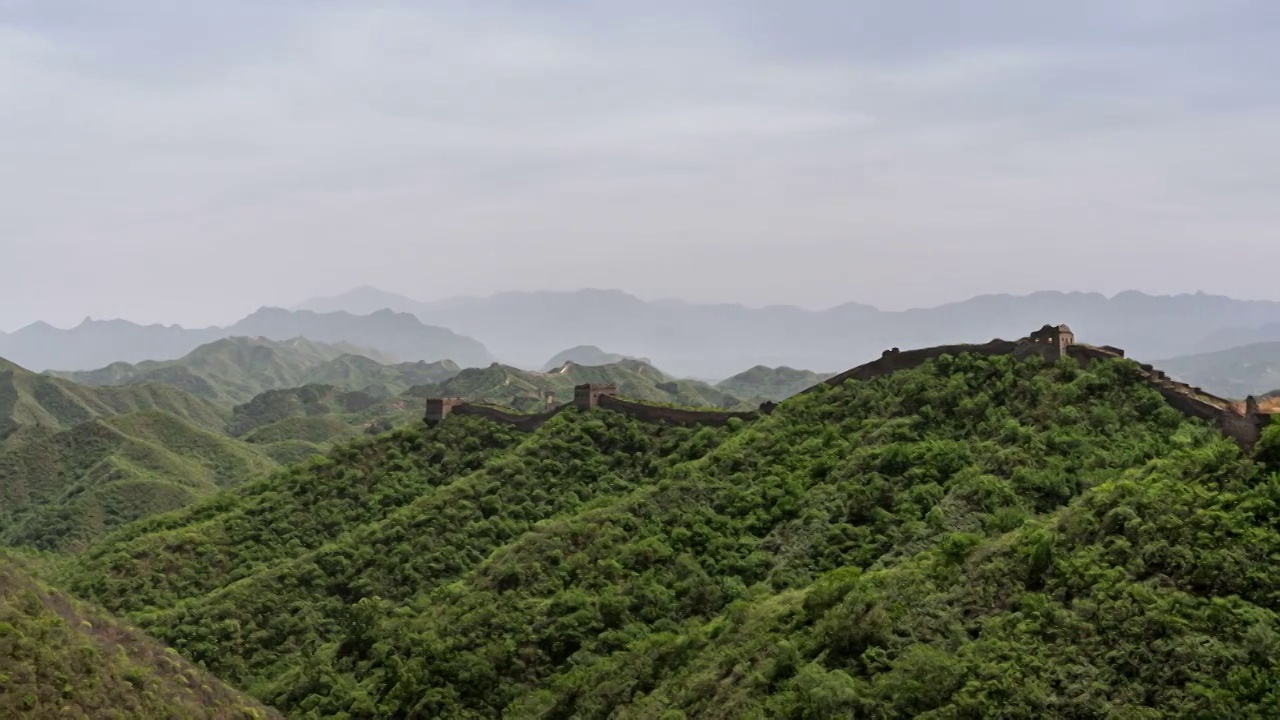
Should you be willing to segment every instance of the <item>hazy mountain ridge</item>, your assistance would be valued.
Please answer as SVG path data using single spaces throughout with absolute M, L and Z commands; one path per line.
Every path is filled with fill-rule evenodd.
M 1199 351 L 1227 328 L 1260 328 L 1274 322 L 1280 339 L 1280 302 L 1239 300 L 1200 293 L 1158 297 L 1128 290 L 1109 298 L 1099 293 L 1039 292 L 1024 296 L 988 295 L 937 307 L 885 312 L 869 305 L 850 303 L 824 310 L 807 310 L 791 306 L 748 307 L 730 304 L 702 304 L 671 300 L 647 302 L 619 290 L 594 290 L 503 293 L 483 298 L 466 297 L 433 302 L 422 302 L 365 287 L 346 294 L 306 301 L 300 308 L 367 310 L 376 305 L 414 314 L 424 322 L 447 327 L 480 340 L 504 362 L 522 367 L 542 367 L 545 359 L 567 347 L 594 345 L 627 355 L 651 358 L 653 363 L 681 376 L 723 378 L 752 365 L 845 369 L 878 357 L 881 351 L 892 346 L 917 347 L 1018 337 L 1049 319 L 1071 325 L 1087 342 L 1124 347 L 1132 357 L 1149 360 Z M 1230 342 L 1212 349 L 1242 344 L 1235 335 Z
M 581 345 L 561 351 L 541 366 L 543 372 L 551 371 L 561 367 L 568 363 L 587 366 L 593 366 L 613 364 L 632 359 L 649 364 L 653 363 L 647 358 L 634 358 L 616 353 L 607 352 L 598 347 L 590 345 Z
M 158 382 L 171 385 L 202 398 L 228 406 L 245 402 L 266 391 L 318 383 L 340 385 L 356 390 L 372 387 L 382 394 L 395 394 L 417 384 L 445 379 L 458 370 L 458 366 L 450 361 L 395 363 L 376 351 L 345 344 L 320 343 L 301 338 L 275 342 L 262 337 L 230 337 L 208 343 L 175 360 L 145 361 L 137 364 L 117 363 L 92 371 L 48 371 L 44 373 L 92 386 L 130 385 L 145 382 Z
M 1246 345 L 1213 352 L 1181 356 L 1158 361 L 1153 364 L 1175 378 L 1225 397 L 1243 398 L 1249 395 L 1259 396 L 1280 389 L 1280 340 Z
M 264 307 L 231 326 L 189 329 L 176 325 L 140 325 L 123 320 L 94 321 L 88 318 L 73 329 L 59 329 L 39 321 L 0 338 L 0 356 L 33 370 L 77 371 L 104 368 L 115 363 L 138 363 L 179 358 L 201 346 L 220 339 L 237 336 L 260 337 L 281 341 L 300 337 L 319 343 L 345 343 L 374 351 L 384 359 L 399 361 L 431 361 L 450 360 L 463 365 L 484 365 L 494 359 L 481 343 L 445 328 L 426 325 L 412 315 L 384 310 L 360 316 L 345 312 L 320 313 Z

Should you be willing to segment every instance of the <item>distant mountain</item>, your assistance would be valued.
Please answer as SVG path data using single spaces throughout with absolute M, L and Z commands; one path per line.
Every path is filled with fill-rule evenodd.
M 147 360 L 167 360 L 182 357 L 198 347 L 223 338 L 238 336 L 259 337 L 280 341 L 302 337 L 320 343 L 346 343 L 373 351 L 383 360 L 431 362 L 449 360 L 464 366 L 484 366 L 494 359 L 481 343 L 443 328 L 426 325 L 410 314 L 382 310 L 364 316 L 345 312 L 325 313 L 263 308 L 231 326 L 223 328 L 184 329 L 180 326 L 140 325 L 122 320 L 95 321 L 87 319 L 75 328 L 62 330 L 41 321 L 0 337 L 0 355 L 32 370 L 86 370 L 118 363 L 140 363 Z
M 545 363 L 542 368 L 544 372 L 559 368 L 568 363 L 587 366 L 595 366 L 613 364 L 629 359 L 636 359 L 647 364 L 651 362 L 646 358 L 631 358 L 619 354 L 606 352 L 598 347 L 590 345 L 581 345 L 559 352 Z
M 780 401 L 813 386 L 826 379 L 831 374 L 821 374 L 806 370 L 799 370 L 787 367 L 770 368 L 763 366 L 757 366 L 715 384 L 716 388 L 737 397 L 746 398 L 759 398 L 775 401 Z
M 87 718 L 91 717 L 184 718 L 280 718 L 279 713 L 238 692 L 133 627 L 116 620 L 98 610 L 36 580 L 12 557 L 0 550 L 0 651 L 4 658 L 4 682 L 0 684 L 0 706 L 10 718 Z
M 317 383 L 340 385 L 354 390 L 370 388 L 382 395 L 394 394 L 418 384 L 443 380 L 460 370 L 454 362 L 447 361 L 388 364 L 364 355 L 386 356 L 347 343 L 333 344 L 320 343 L 301 338 L 277 342 L 264 338 L 230 337 L 203 345 L 177 360 L 145 361 L 137 364 L 117 363 L 93 371 L 47 371 L 51 375 L 92 386 L 127 385 L 149 382 L 168 384 L 202 398 L 229 406 L 246 402 L 262 392 Z
M 1261 325 L 1241 325 L 1224 328 L 1209 334 L 1198 342 L 1195 349 L 1197 353 L 1203 353 L 1264 343 L 1280 342 L 1280 322 L 1269 322 Z
M 443 326 L 481 341 L 506 364 L 529 368 L 545 367 L 543 360 L 569 346 L 592 345 L 626 355 L 651 358 L 656 365 L 682 376 L 722 378 L 752 365 L 845 369 L 873 359 L 888 347 L 922 347 L 954 342 L 984 342 L 995 337 L 1016 338 L 1047 322 L 1070 324 L 1083 342 L 1120 346 L 1139 359 L 1168 357 L 1244 344 L 1219 334 L 1232 328 L 1259 328 L 1276 322 L 1274 339 L 1280 340 L 1280 303 L 1238 300 L 1200 293 L 1158 297 L 1132 291 L 1109 297 L 1096 293 L 1039 292 L 1024 296 L 989 295 L 931 308 L 889 312 L 855 302 L 816 312 L 786 305 L 755 308 L 729 304 L 701 304 L 678 301 L 647 302 L 621 291 L 589 289 L 563 292 L 512 292 L 481 298 L 461 298 L 425 303 L 365 287 L 348 294 L 308 301 L 302 308 L 366 311 L 374 304 L 413 314 L 427 324 Z
M 1280 341 L 1256 343 L 1214 352 L 1183 356 L 1156 361 L 1154 365 L 1175 378 L 1222 396 L 1237 399 L 1251 395 L 1261 395 L 1280 388 Z

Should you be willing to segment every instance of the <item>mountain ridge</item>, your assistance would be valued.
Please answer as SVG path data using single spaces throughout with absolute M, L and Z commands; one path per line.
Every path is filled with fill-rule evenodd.
M 669 300 L 647 302 L 620 290 L 526 291 L 424 302 L 366 287 L 350 304 L 362 310 L 375 303 L 417 315 L 423 322 L 445 326 L 484 342 L 503 362 L 521 367 L 540 368 L 547 358 L 567 347 L 592 344 L 625 355 L 643 357 L 680 376 L 725 378 L 748 365 L 836 368 L 874 357 L 884 346 L 925 347 L 977 338 L 1011 337 L 1048 315 L 1087 332 L 1097 343 L 1125 347 L 1137 358 L 1160 358 L 1190 353 L 1229 327 L 1261 328 L 1280 321 L 1280 302 L 1236 299 L 1200 292 L 1161 296 L 1126 290 L 1109 297 L 1101 293 L 1042 291 L 1024 295 L 990 294 L 928 308 L 884 311 L 867 304 L 845 303 L 817 311 L 781 305 L 754 308 L 727 303 L 711 304 Z M 303 301 L 298 307 L 341 308 L 348 299 L 339 295 Z
M 346 343 L 375 350 L 400 361 L 427 361 L 450 360 L 463 365 L 483 365 L 494 360 L 487 348 L 475 340 L 442 327 L 426 325 L 411 314 L 380 311 L 363 316 L 345 312 L 323 313 L 263 307 L 230 326 L 187 329 L 179 325 L 141 325 L 125 320 L 88 320 L 70 329 L 58 329 L 41 320 L 0 337 L 0 355 L 32 370 L 80 371 L 104 367 L 117 362 L 135 363 L 176 359 L 207 343 L 233 336 L 264 337 L 279 341 L 300 337 L 319 343 Z

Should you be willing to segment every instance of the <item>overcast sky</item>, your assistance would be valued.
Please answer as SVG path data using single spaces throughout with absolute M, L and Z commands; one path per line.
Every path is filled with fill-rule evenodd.
M 1280 3 L 1219 0 L 857 2 L 853 0 L 447 1 L 420 2 L 0 0 L 0 331 L 43 319 L 65 327 L 87 315 L 195 325 L 230 322 L 264 304 L 285 304 L 366 284 L 424 299 L 516 289 L 620 288 L 644 297 L 821 307 L 855 300 L 890 308 L 936 304 L 982 293 L 1040 290 L 1207 292 L 1280 299 L 1272 278 L 1280 257 Z

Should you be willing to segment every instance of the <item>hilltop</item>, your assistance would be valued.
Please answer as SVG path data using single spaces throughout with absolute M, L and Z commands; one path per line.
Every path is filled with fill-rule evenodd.
M 179 326 L 139 325 L 123 320 L 94 321 L 88 318 L 73 329 L 58 329 L 41 321 L 0 337 L 0 355 L 29 369 L 72 371 L 107 367 L 114 363 L 138 363 L 182 357 L 198 347 L 227 337 L 260 337 L 283 342 L 301 337 L 316 343 L 347 344 L 378 354 L 381 359 L 407 362 L 448 360 L 464 366 L 482 366 L 494 360 L 482 343 L 444 328 L 426 325 L 410 314 L 382 310 L 364 316 L 344 312 L 322 313 L 262 308 L 231 326 L 189 329 Z
M 821 374 L 806 370 L 799 370 L 787 367 L 770 368 L 763 366 L 757 366 L 715 384 L 716 388 L 737 397 L 744 398 L 759 398 L 776 401 L 780 401 L 816 384 L 828 378 L 832 374 Z
M 775 717 L 1194 714 L 1220 717 L 1274 715 L 1279 688 L 1273 671 L 1280 549 L 1275 473 L 1280 437 L 1269 428 L 1252 459 L 1216 429 L 1169 406 L 1147 372 L 1131 361 L 1099 355 L 1094 363 L 943 353 L 894 372 L 814 387 L 755 420 L 702 428 L 644 425 L 617 412 L 567 409 L 527 434 L 479 418 L 461 417 L 352 442 L 309 464 L 229 491 L 198 505 L 122 528 L 61 571 L 68 588 L 125 615 L 226 679 L 287 712 L 311 715 L 525 717 Z
M 1262 340 L 1280 340 L 1280 303 L 1237 300 L 1203 293 L 1159 296 L 1130 291 L 1108 297 L 1097 293 L 1038 292 L 1026 295 L 986 295 L 935 307 L 889 311 L 853 302 L 817 311 L 791 306 L 746 307 L 742 305 L 643 300 L 622 291 L 594 289 L 503 293 L 487 297 L 464 297 L 426 303 L 365 287 L 350 294 L 302 302 L 301 308 L 363 312 L 383 308 L 413 314 L 426 323 L 446 327 L 480 340 L 505 363 L 531 368 L 542 367 L 545 359 L 569 346 L 592 345 L 630 356 L 650 358 L 655 365 L 684 377 L 723 378 L 755 365 L 837 369 L 876 356 L 884 347 L 928 347 L 974 338 L 1013 337 L 1049 316 L 1073 326 L 1087 327 L 1094 342 L 1126 348 L 1133 357 L 1152 359 L 1222 349 Z
M 202 398 L 227 406 L 243 403 L 264 392 L 313 384 L 339 385 L 352 390 L 371 390 L 383 395 L 397 394 L 415 385 L 444 380 L 461 369 L 449 360 L 432 362 L 396 363 L 380 353 L 348 344 L 317 343 L 300 337 L 284 341 L 273 341 L 265 338 L 230 337 L 202 345 L 178 360 L 146 361 L 137 364 L 117 363 L 92 371 L 50 371 L 45 373 L 91 386 L 133 385 L 148 382 L 168 384 Z
M 562 367 L 567 363 L 586 366 L 594 366 L 614 364 L 631 359 L 637 360 L 646 364 L 653 364 L 646 358 L 630 358 L 621 354 L 607 352 L 598 347 L 590 345 L 581 345 L 561 351 L 543 364 L 542 369 L 545 373 Z
M 231 688 L 130 626 L 122 624 L 32 578 L 20 564 L 0 550 L 0 676 L 0 706 L 10 718 L 137 717 L 228 718 L 255 720 L 281 716 Z

